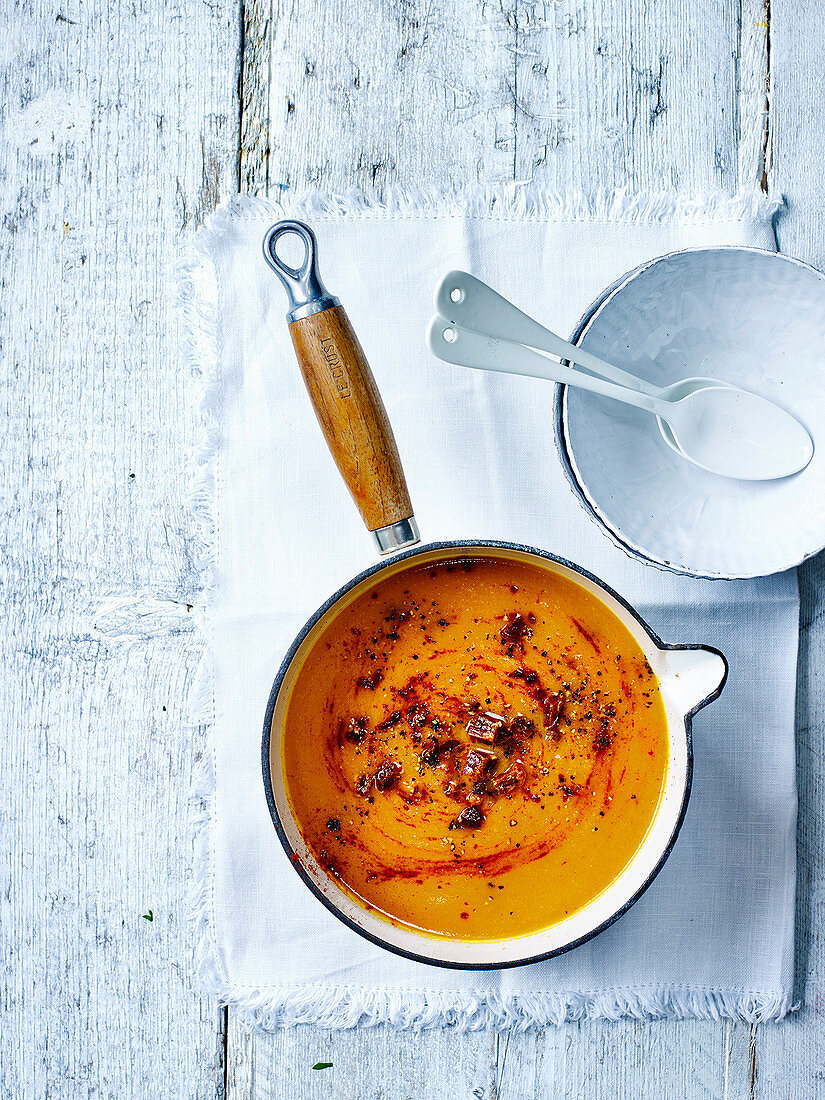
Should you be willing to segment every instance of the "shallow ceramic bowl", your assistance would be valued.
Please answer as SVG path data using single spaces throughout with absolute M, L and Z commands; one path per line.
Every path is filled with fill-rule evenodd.
M 572 341 L 594 353 L 662 387 L 687 376 L 719 377 L 775 401 L 797 416 L 811 432 L 817 450 L 807 469 L 792 477 L 771 482 L 739 482 L 707 473 L 675 454 L 665 443 L 653 416 L 579 389 L 559 388 L 555 413 L 557 445 L 568 478 L 586 508 L 622 547 L 641 559 L 684 574 L 727 579 L 765 575 L 792 567 L 825 547 L 825 276 L 809 266 L 779 254 L 755 249 L 721 248 L 686 251 L 662 257 L 635 270 L 606 291 L 581 320 Z
M 319 609 L 296 638 L 274 682 L 265 717 L 262 750 L 263 779 L 272 820 L 293 867 L 322 903 L 349 927 L 371 941 L 404 956 L 437 965 L 467 969 L 496 968 L 519 965 L 561 953 L 596 935 L 620 917 L 650 885 L 670 852 L 682 822 L 689 795 L 692 770 L 691 717 L 721 692 L 728 668 L 719 651 L 698 645 L 665 645 L 630 606 L 595 577 L 569 562 L 527 547 L 486 541 L 433 544 L 398 555 L 356 577 Z M 536 564 L 576 583 L 605 603 L 638 642 L 660 682 L 668 724 L 669 754 L 664 791 L 656 815 L 639 850 L 617 879 L 586 906 L 563 921 L 533 935 L 494 941 L 466 941 L 431 935 L 392 924 L 355 902 L 320 865 L 303 839 L 287 798 L 282 769 L 282 731 L 292 685 L 309 651 L 338 613 L 365 591 L 411 565 L 448 561 L 457 555 L 489 556 Z

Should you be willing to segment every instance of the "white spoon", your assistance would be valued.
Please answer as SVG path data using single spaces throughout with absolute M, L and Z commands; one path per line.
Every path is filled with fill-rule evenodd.
M 709 387 L 728 387 L 729 383 L 711 378 L 693 377 L 683 379 L 664 388 L 657 387 L 569 343 L 540 324 L 482 281 L 464 271 L 452 270 L 443 277 L 435 291 L 436 311 L 443 317 L 473 331 L 497 338 L 517 342 L 572 361 L 597 375 L 643 393 L 669 400 L 678 400 L 701 388 Z M 674 450 L 686 457 L 676 441 L 669 423 L 657 416 L 659 429 L 666 443 Z
M 806 429 L 792 416 L 764 398 L 734 387 L 704 386 L 678 399 L 669 398 L 665 390 L 654 391 L 645 383 L 645 391 L 581 373 L 523 345 L 475 332 L 442 317 L 434 317 L 427 328 L 427 342 L 431 351 L 443 361 L 472 368 L 531 376 L 582 388 L 648 411 L 668 422 L 681 455 L 710 472 L 741 480 L 770 480 L 788 476 L 806 467 L 813 455 L 813 443 Z M 565 350 L 553 352 L 578 361 L 580 350 L 556 337 Z

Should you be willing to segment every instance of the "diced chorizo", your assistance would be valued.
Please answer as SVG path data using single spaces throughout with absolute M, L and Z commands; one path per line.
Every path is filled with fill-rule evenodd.
M 527 619 L 517 612 L 507 613 L 507 619 L 504 626 L 499 630 L 499 635 L 503 643 L 511 649 L 516 647 L 523 651 L 525 647 L 525 642 L 531 638 L 533 632 L 527 620 L 535 621 L 535 617 L 531 614 Z
M 339 729 L 342 740 L 346 740 L 356 744 L 361 744 L 366 737 L 368 728 L 368 719 L 364 716 L 358 717 L 351 717 L 341 722 Z
M 376 730 L 383 732 L 392 728 L 401 721 L 401 712 L 397 710 L 392 712 L 380 723 L 376 725 Z
M 515 790 L 523 785 L 527 774 L 525 766 L 521 760 L 516 760 L 500 775 L 491 780 L 490 785 L 497 794 L 508 794 Z
M 455 827 L 474 829 L 479 827 L 485 822 L 485 816 L 478 806 L 472 805 L 467 807 L 459 814 L 454 823 Z
M 472 739 L 481 741 L 488 744 L 493 744 L 502 729 L 506 729 L 506 723 L 504 718 L 491 712 L 484 712 L 473 716 L 465 727 L 467 733 Z
M 472 748 L 468 754 L 465 763 L 465 770 L 472 775 L 486 775 L 494 771 L 497 764 L 497 759 L 495 755 L 488 750 L 479 748 Z
M 389 759 L 384 759 L 379 766 L 374 775 L 374 780 L 376 788 L 381 791 L 386 791 L 393 787 L 402 774 L 402 765 L 397 761 Z

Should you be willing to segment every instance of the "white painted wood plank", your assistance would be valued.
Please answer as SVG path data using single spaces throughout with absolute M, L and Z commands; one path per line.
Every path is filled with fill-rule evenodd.
M 230 1068 L 227 1100 L 347 1100 L 355 1095 L 361 1100 L 448 1100 L 465 1096 L 472 1100 L 614 1100 L 616 1096 L 648 1097 L 664 1100 L 700 1097 L 719 1099 L 749 1095 L 748 1085 L 755 1058 L 749 1041 L 755 1029 L 711 1022 L 587 1022 L 539 1032 L 496 1035 L 489 1031 L 458 1034 L 445 1031 L 396 1032 L 386 1027 L 332 1033 L 308 1027 L 266 1035 L 246 1033 L 235 1021 L 229 1025 Z M 314 1071 L 311 1067 L 319 1061 L 332 1061 L 332 1068 Z
M 780 1025 L 757 1028 L 754 1096 L 801 1100 L 825 1096 L 825 694 L 822 677 L 825 666 L 825 553 L 800 568 L 801 630 L 797 706 L 797 776 L 799 792 L 796 972 L 797 993 L 803 1007 Z M 783 247 L 788 251 L 792 239 L 794 255 L 802 252 L 804 237 L 817 233 L 809 224 L 817 219 L 806 211 L 796 232 L 787 226 Z M 825 267 L 825 233 L 819 243 L 819 267 Z
M 724 1100 L 727 1042 L 725 1025 L 713 1021 L 678 1022 L 586 1021 L 580 1024 L 533 1033 L 500 1036 L 497 1064 L 497 1097 L 501 1100 L 533 1100 L 539 1098 L 570 1100 L 585 1096 L 589 1100 L 612 1100 L 616 1097 L 703 1097 Z
M 514 92 L 515 179 L 533 179 L 560 189 L 578 188 L 588 193 L 597 187 L 671 187 L 692 193 L 715 185 L 734 191 L 738 181 L 737 134 L 739 104 L 736 59 L 739 51 L 738 4 L 659 0 L 628 3 L 522 0 L 516 5 L 516 71 Z
M 769 95 L 770 87 L 769 56 L 770 0 L 741 0 L 739 12 L 738 93 L 738 118 L 737 123 L 740 182 L 757 181 L 767 190 L 767 176 L 771 155 L 770 140 Z
M 800 570 L 801 616 L 802 625 L 797 716 L 798 775 L 800 810 L 798 833 L 797 981 L 804 1008 L 779 1027 L 759 1029 L 757 1043 L 758 1063 L 756 1096 L 798 1099 L 825 1096 L 825 692 L 822 673 L 825 668 L 825 555 L 820 555 Z M 821 60 L 825 49 L 825 28 L 822 5 L 814 0 L 771 0 L 771 180 L 786 197 L 787 210 L 778 221 L 777 231 L 781 250 L 825 269 L 825 189 L 822 172 L 822 151 L 825 146 L 825 104 L 823 100 Z
M 185 504 L 186 449 L 195 438 L 194 397 L 179 354 L 180 328 L 169 289 L 179 241 L 236 182 L 238 20 L 233 1 L 196 5 L 47 1 L 0 8 L 0 273 L 0 391 L 5 421 L 0 477 L 2 636 L 3 783 L 0 798 L 0 953 L 2 973 L 1 1097 L 214 1097 L 223 1090 L 223 1014 L 194 990 L 184 882 L 189 856 L 187 801 L 197 733 L 185 725 L 185 693 L 198 650 L 186 612 L 195 585 Z
M 235 1015 L 228 1012 L 226 1040 L 226 1094 L 224 1100 L 253 1100 L 255 1092 L 256 1061 L 255 1056 L 256 1048 L 255 1037 L 241 1025 Z
M 462 1034 L 441 1030 L 401 1033 L 387 1026 L 331 1032 L 309 1027 L 278 1031 L 268 1035 L 245 1035 L 237 1024 L 229 1023 L 229 1049 L 246 1048 L 245 1071 L 230 1078 L 227 1100 L 424 1100 L 501 1100 L 507 1094 L 495 1091 L 496 1036 L 490 1032 L 471 1032 Z M 312 1070 L 317 1062 L 333 1062 L 330 1068 Z
M 263 11 L 263 1 L 245 12 L 244 101 L 250 112 L 243 125 L 242 172 L 244 186 L 253 192 L 285 186 L 361 187 L 372 191 L 392 183 L 449 185 L 512 178 L 513 104 L 508 85 L 512 84 L 514 31 L 507 7 L 468 0 L 369 2 L 353 4 L 346 0 L 273 0 L 271 21 Z
M 755 170 L 753 146 L 761 147 L 761 121 L 760 76 L 764 69 L 766 26 L 746 5 L 670 0 L 617 5 L 606 0 L 502 0 L 497 4 L 452 0 L 445 4 L 368 2 L 353 7 L 342 0 L 277 0 L 273 11 L 263 2 L 246 7 L 242 181 L 250 191 L 309 185 L 379 189 L 389 184 L 455 184 L 533 178 L 554 187 L 672 186 L 694 190 L 715 184 L 735 191 L 740 179 L 740 141 L 747 172 Z

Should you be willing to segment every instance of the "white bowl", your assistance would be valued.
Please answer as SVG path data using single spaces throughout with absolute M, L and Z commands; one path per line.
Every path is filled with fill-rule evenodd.
M 437 965 L 465 969 L 486 969 L 514 966 L 559 954 L 593 937 L 620 917 L 650 885 L 667 858 L 676 839 L 687 806 L 692 774 L 691 717 L 721 692 L 727 673 L 726 659 L 717 650 L 699 645 L 665 645 L 626 602 L 597 578 L 569 562 L 529 547 L 488 540 L 432 544 L 396 555 L 359 575 L 326 602 L 299 633 L 275 679 L 265 716 L 262 746 L 263 781 L 273 824 L 295 870 L 324 905 L 353 930 L 373 942 L 403 956 Z M 565 920 L 532 935 L 492 941 L 468 941 L 433 935 L 392 924 L 353 900 L 323 868 L 305 842 L 289 805 L 281 763 L 281 743 L 286 709 L 294 680 L 309 650 L 338 613 L 353 600 L 380 581 L 412 565 L 447 560 L 458 554 L 499 557 L 535 563 L 581 585 L 605 604 L 635 638 L 659 680 L 668 723 L 669 756 L 662 798 L 644 841 L 622 873 L 596 898 Z
M 587 509 L 623 548 L 643 560 L 674 571 L 704 577 L 730 579 L 767 575 L 796 565 L 825 547 L 825 276 L 809 266 L 779 254 L 756 249 L 720 248 L 678 252 L 646 263 L 609 288 L 584 316 L 572 338 L 576 344 L 660 386 L 691 376 L 719 377 L 773 400 L 797 416 L 809 429 L 817 449 L 808 468 L 793 477 L 771 482 L 740 482 L 707 473 L 674 453 L 663 440 L 653 416 L 579 389 L 563 387 L 558 390 L 555 421 L 558 447 L 568 478 Z

